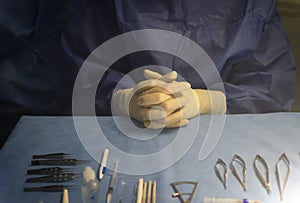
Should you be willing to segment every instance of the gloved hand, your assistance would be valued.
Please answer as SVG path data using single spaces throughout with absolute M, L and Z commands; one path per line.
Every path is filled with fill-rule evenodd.
M 139 121 L 144 122 L 145 126 L 151 128 L 157 128 L 150 125 L 149 119 L 152 120 L 151 118 L 156 119 L 164 119 L 166 116 L 164 112 L 156 108 L 155 106 L 172 98 L 176 98 L 172 95 L 175 95 L 181 92 L 190 88 L 190 84 L 186 82 L 174 82 L 177 78 L 177 73 L 174 71 L 162 76 L 158 73 L 146 70 L 143 74 L 147 77 L 152 77 L 155 79 L 150 79 L 143 81 L 139 83 L 133 88 L 120 90 L 116 91 L 113 95 L 112 102 L 112 110 L 114 115 L 126 115 L 131 117 Z M 187 102 L 186 99 L 179 97 L 181 99 L 175 99 L 174 103 L 176 103 L 176 109 L 171 106 L 169 107 L 169 111 L 175 111 L 178 107 L 181 107 Z M 178 122 L 172 122 L 168 125 L 164 125 L 164 127 L 174 127 L 173 125 L 179 126 L 186 125 L 188 122 L 188 120 L 178 120 Z M 138 99 L 141 95 L 145 96 L 145 99 Z M 142 103 L 144 105 L 139 105 L 138 103 Z M 183 101 L 179 104 L 178 101 Z
M 155 87 L 145 91 L 143 91 L 137 99 L 138 104 L 146 109 L 146 112 L 141 111 L 140 113 L 143 117 L 146 126 L 151 126 L 151 128 L 162 128 L 167 126 L 172 127 L 177 127 L 182 126 L 182 120 L 186 125 L 188 119 L 200 114 L 225 114 L 226 110 L 226 100 L 225 96 L 222 92 L 218 91 L 212 91 L 200 89 L 195 89 L 189 88 L 179 92 L 179 91 L 174 95 L 167 99 L 168 89 L 161 90 L 160 88 Z M 149 71 L 145 71 L 144 74 L 147 79 L 159 79 L 163 76 L 155 72 Z M 151 107 L 151 106 L 155 105 L 155 109 L 154 113 L 147 111 L 147 107 Z M 158 102 L 152 95 L 156 93 L 156 97 L 161 98 Z M 172 83 L 178 83 L 175 81 L 169 81 Z

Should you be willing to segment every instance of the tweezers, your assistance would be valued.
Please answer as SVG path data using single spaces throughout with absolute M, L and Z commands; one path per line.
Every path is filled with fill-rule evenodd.
M 246 190 L 246 178 L 247 172 L 246 165 L 244 161 L 239 155 L 235 154 L 231 162 L 230 167 L 232 171 L 233 175 L 234 175 L 241 185 L 243 188 L 245 192 Z M 240 177 L 234 165 L 234 162 L 236 162 L 241 165 L 243 170 L 242 173 L 242 180 Z
M 34 159 L 62 159 L 66 157 L 66 156 L 70 154 L 62 153 L 50 153 L 50 154 L 34 155 L 31 157 Z
M 218 159 L 214 167 L 215 172 L 219 180 L 220 180 L 224 187 L 224 189 L 227 189 L 226 182 L 227 184 L 227 168 L 226 164 L 223 160 L 219 159 Z M 221 173 L 218 167 L 218 165 L 221 165 L 222 166 L 224 170 L 223 175 L 221 175 Z
M 72 185 L 65 186 L 63 185 L 51 185 L 51 186 L 35 187 L 25 187 L 23 191 L 26 192 L 61 192 L 65 189 L 69 189 L 67 190 L 73 189 L 76 187 Z
M 260 182 L 266 190 L 269 195 L 270 193 L 270 179 L 269 170 L 268 166 L 266 162 L 261 156 L 257 154 L 253 163 L 255 173 L 258 178 Z M 262 175 L 258 169 L 256 163 L 258 161 L 260 161 L 262 164 L 265 170 L 265 179 Z
M 70 159 L 51 159 L 47 160 L 33 160 L 31 161 L 31 165 L 77 165 L 86 163 L 90 162 L 88 160 L 84 160 Z
M 26 179 L 26 182 L 64 182 L 71 181 L 79 177 L 80 177 L 80 175 L 72 173 L 67 173 L 63 174 L 57 174 L 46 176 L 30 178 Z
M 285 153 L 283 153 L 279 158 L 276 164 L 276 169 L 275 173 L 276 173 L 277 184 L 279 189 L 280 195 L 280 199 L 282 202 L 283 198 L 284 192 L 287 185 L 287 184 L 289 177 L 291 169 L 290 161 L 288 159 Z M 280 162 L 282 162 L 286 165 L 287 169 L 287 170 L 283 186 L 281 186 L 280 176 L 279 167 Z
M 56 174 L 60 174 L 72 171 L 74 169 L 72 168 L 67 168 L 55 167 L 51 167 L 49 168 L 43 168 L 27 170 L 27 174 L 30 175 L 42 175 L 51 174 L 49 175 Z

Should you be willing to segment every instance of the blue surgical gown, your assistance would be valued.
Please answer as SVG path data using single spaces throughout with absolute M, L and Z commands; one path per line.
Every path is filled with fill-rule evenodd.
M 11 0 L 2 2 L 0 8 L 0 115 L 21 115 L 25 114 L 40 115 L 72 115 L 72 90 L 78 72 L 84 61 L 92 51 L 107 40 L 126 32 L 143 29 L 157 29 L 171 31 L 182 35 L 192 40 L 202 47 L 210 57 L 216 66 L 224 83 L 227 101 L 228 113 L 253 113 L 283 111 L 289 111 L 294 100 L 295 68 L 290 45 L 281 24 L 280 19 L 275 7 L 275 0 L 228 0 L 224 1 L 216 0 L 142 0 L 86 0 L 82 1 L 74 0 L 63 1 L 55 0 L 27 0 L 21 1 Z M 112 92 L 119 80 L 130 71 L 143 65 L 155 64 L 171 68 L 180 73 L 195 88 L 206 88 L 200 78 L 196 77 L 191 67 L 183 61 L 169 54 L 153 51 L 142 51 L 125 57 L 115 62 L 106 72 L 99 85 L 96 97 L 95 109 L 98 115 L 111 115 L 110 104 Z M 124 84 L 124 88 L 128 87 L 134 84 Z

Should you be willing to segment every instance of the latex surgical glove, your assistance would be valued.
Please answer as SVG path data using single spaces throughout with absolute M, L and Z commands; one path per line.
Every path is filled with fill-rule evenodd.
M 194 89 L 190 88 L 177 93 L 177 97 L 173 97 L 158 104 L 154 102 L 152 104 L 152 98 L 151 100 L 154 88 L 148 91 L 144 91 L 138 99 L 138 104 L 145 107 L 148 106 L 155 106 L 155 113 L 151 113 L 147 112 L 143 114 L 145 116 L 149 115 L 149 118 L 144 118 L 145 122 L 145 126 L 151 126 L 151 128 L 162 128 L 165 126 L 179 127 L 180 122 L 196 116 L 200 114 L 225 114 L 226 110 L 226 100 L 225 96 L 222 92 L 218 91 L 212 91 L 200 89 Z M 151 79 L 158 79 L 162 76 L 160 74 L 151 72 L 144 72 L 146 78 Z M 162 97 L 165 95 L 169 95 L 165 92 L 161 92 L 159 91 L 155 93 L 158 97 Z M 157 115 L 165 115 L 165 117 L 158 117 L 154 117 Z M 171 82 L 176 84 L 176 81 Z
M 151 113 L 155 115 L 155 111 L 151 111 L 155 105 L 159 104 L 168 100 L 173 97 L 172 95 L 190 88 L 190 84 L 186 82 L 173 82 L 177 77 L 177 73 L 174 71 L 165 75 L 151 79 L 146 80 L 139 83 L 134 88 L 124 89 L 116 91 L 113 95 L 112 102 L 112 110 L 114 115 L 124 115 L 129 116 L 137 120 L 145 123 L 145 119 L 149 117 L 149 112 L 153 112 Z M 137 98 L 142 95 L 145 91 L 148 96 L 151 91 L 151 99 L 143 102 L 147 103 L 147 101 L 153 105 L 138 105 Z M 179 125 L 180 124 L 185 125 L 188 121 L 180 121 Z M 164 118 L 164 115 L 157 116 L 157 114 L 155 118 Z M 159 92 L 164 92 L 164 94 L 159 94 L 158 89 L 162 91 Z M 161 113 L 161 111 L 158 112 Z

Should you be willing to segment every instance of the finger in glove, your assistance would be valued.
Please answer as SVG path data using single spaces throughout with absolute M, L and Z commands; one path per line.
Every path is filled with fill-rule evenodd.
M 144 77 L 147 79 L 156 79 L 164 81 L 170 83 L 168 82 L 172 82 L 176 80 L 177 78 L 177 72 L 175 71 L 173 71 L 169 73 L 162 76 L 162 75 L 156 72 L 146 69 L 145 71 L 144 69 Z
M 185 120 L 182 109 L 176 111 L 175 112 L 168 116 L 164 119 L 150 120 L 144 122 L 144 125 L 147 127 L 156 129 L 157 128 L 166 128 L 168 126 L 173 126 L 177 123 L 182 121 Z
M 141 106 L 150 106 L 159 104 L 171 98 L 172 98 L 172 96 L 167 94 L 157 93 L 153 93 L 151 94 L 143 95 L 137 98 L 137 104 Z
M 168 83 L 161 85 L 153 86 L 149 87 L 151 88 L 143 89 L 143 91 L 139 91 L 140 95 L 144 95 L 153 93 L 158 92 L 166 94 L 175 95 L 176 95 L 183 91 L 190 89 L 191 87 L 190 83 L 186 82 L 174 82 L 172 83 Z
M 185 126 L 190 122 L 186 119 L 184 119 L 182 120 L 169 125 L 166 125 L 163 123 L 158 122 L 154 121 L 146 121 L 144 122 L 144 126 L 151 129 L 155 129 L 170 128 L 176 128 L 184 126 Z
M 179 109 L 183 108 L 185 104 L 189 103 L 188 102 L 188 98 L 184 97 L 179 97 L 177 98 L 172 98 L 156 106 L 154 106 L 150 108 L 141 108 L 139 112 L 144 121 L 147 120 L 155 120 L 164 119 L 172 113 Z

